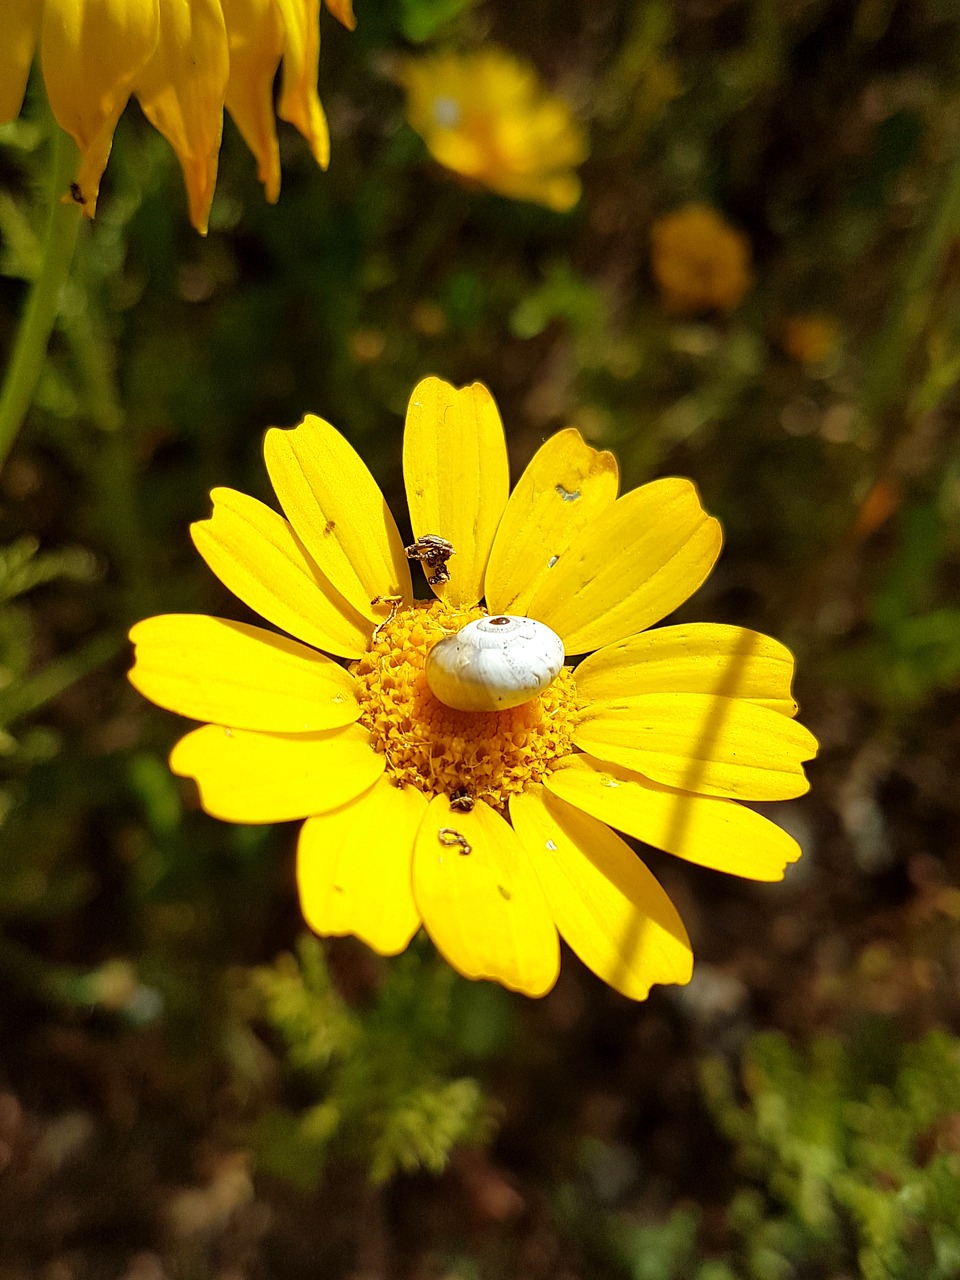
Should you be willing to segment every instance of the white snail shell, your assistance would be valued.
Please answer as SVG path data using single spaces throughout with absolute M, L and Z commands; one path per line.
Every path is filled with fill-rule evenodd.
M 522 705 L 549 686 L 561 670 L 565 655 L 562 641 L 549 627 L 528 617 L 496 615 L 471 622 L 457 632 L 438 641 L 428 653 L 425 668 L 427 682 L 433 694 L 448 707 L 465 711 L 500 711 Z

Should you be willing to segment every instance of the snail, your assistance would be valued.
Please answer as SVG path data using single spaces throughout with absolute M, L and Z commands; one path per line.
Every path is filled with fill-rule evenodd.
M 428 687 L 440 701 L 453 709 L 467 711 L 502 711 L 525 703 L 549 686 L 561 670 L 565 655 L 562 641 L 549 627 L 528 617 L 497 615 L 476 620 L 437 642 L 427 655 L 425 670 Z

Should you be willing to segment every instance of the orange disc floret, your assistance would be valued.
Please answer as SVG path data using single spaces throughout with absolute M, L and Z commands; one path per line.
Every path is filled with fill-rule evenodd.
M 410 784 L 429 795 L 443 794 L 485 801 L 502 812 L 509 797 L 542 780 L 571 749 L 576 710 L 576 695 L 572 674 L 565 668 L 546 691 L 521 706 L 500 712 L 463 712 L 448 707 L 436 698 L 426 683 L 425 660 L 434 643 L 486 614 L 482 608 L 454 609 L 439 601 L 414 603 L 378 627 L 368 650 L 353 668 L 361 710 L 360 723 L 371 732 L 374 748 L 386 757 L 387 768 L 399 785 Z

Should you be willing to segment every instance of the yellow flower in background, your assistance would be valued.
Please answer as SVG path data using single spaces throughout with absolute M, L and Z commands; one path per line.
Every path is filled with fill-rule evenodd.
M 450 965 L 469 978 L 488 978 L 535 997 L 551 989 L 560 968 L 558 933 L 603 980 L 631 998 L 644 999 L 653 983 L 686 983 L 693 957 L 683 924 L 660 884 L 613 828 L 692 862 L 761 881 L 780 879 L 801 850 L 779 826 L 737 802 L 795 797 L 809 788 L 801 764 L 816 752 L 816 741 L 794 718 L 791 653 L 771 638 L 727 624 L 683 624 L 648 630 L 700 587 L 719 554 L 722 533 L 687 479 L 660 479 L 618 497 L 617 462 L 567 428 L 545 441 L 509 494 L 507 447 L 495 401 L 479 383 L 461 390 L 427 377 L 411 395 L 403 446 L 404 477 L 415 544 L 406 549 L 374 478 L 344 437 L 318 417 L 265 436 L 266 465 L 284 515 L 237 491 L 214 489 L 212 517 L 192 526 L 195 545 L 212 570 L 244 603 L 288 635 L 214 617 L 166 614 L 135 625 L 132 684 L 159 705 L 205 723 L 180 740 L 170 756 L 173 772 L 196 779 L 206 812 L 230 822 L 259 823 L 306 819 L 298 841 L 298 879 L 303 915 L 320 935 L 354 934 L 383 955 L 401 952 L 422 924 Z M 408 556 L 423 561 L 434 599 L 414 599 Z M 563 665 L 564 655 L 590 654 L 575 668 Z
M 472 53 L 459 54 L 448 52 L 401 60 L 398 76 L 407 94 L 406 117 L 412 128 L 422 136 L 431 155 L 445 167 L 504 196 L 538 203 L 559 212 L 570 211 L 580 198 L 581 184 L 574 170 L 589 154 L 588 138 L 565 101 L 545 91 L 533 67 L 496 48 L 484 48 Z
M 782 346 L 785 353 L 792 359 L 800 363 L 810 365 L 822 364 L 836 351 L 840 336 L 839 325 L 834 317 L 811 313 L 795 315 L 787 318 L 783 326 Z
M 737 306 L 752 286 L 749 241 L 712 208 L 699 204 L 689 204 L 657 220 L 651 229 L 651 270 L 667 310 L 676 314 L 687 315 L 716 310 L 729 311 Z
M 268 201 L 279 195 L 280 166 L 273 105 L 273 80 L 282 64 L 281 88 L 275 113 L 300 129 L 322 168 L 329 162 L 329 139 L 325 117 L 317 93 L 319 45 L 319 0 L 0 0 L 3 40 L 0 46 L 0 124 L 13 119 L 20 111 L 32 58 L 37 49 L 48 96 L 57 123 L 73 137 L 81 151 L 80 167 L 70 193 L 92 218 L 117 122 L 131 94 L 137 97 L 148 119 L 172 144 L 184 172 L 192 224 L 205 233 L 216 180 L 224 104 L 256 158 Z M 328 7 L 345 25 L 353 26 L 351 0 L 328 0 Z

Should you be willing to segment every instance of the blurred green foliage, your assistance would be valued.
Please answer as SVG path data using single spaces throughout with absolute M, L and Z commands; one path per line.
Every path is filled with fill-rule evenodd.
M 453 1018 L 457 980 L 451 970 L 428 964 L 419 950 L 411 950 L 393 965 L 371 1008 L 351 1010 L 334 987 L 318 940 L 305 936 L 298 944 L 296 958 L 289 954 L 250 973 L 246 990 L 255 999 L 246 1016 L 260 1014 L 281 1038 L 285 1057 L 297 1076 L 319 1100 L 295 1110 L 276 1108 L 263 1112 L 250 1138 L 264 1169 L 308 1187 L 317 1186 L 327 1164 L 331 1147 L 364 1164 L 374 1185 L 381 1185 L 399 1171 L 442 1171 L 455 1144 L 482 1142 L 491 1132 L 491 1115 L 477 1080 L 467 1077 L 450 1078 L 449 1071 L 459 1040 Z
M 823 1276 L 861 1275 L 866 1280 L 948 1280 L 960 1272 L 960 1127 L 960 1040 L 943 1032 L 932 1032 L 917 1043 L 903 1044 L 894 1025 L 874 1019 L 863 1024 L 852 1040 L 824 1035 L 799 1048 L 777 1033 L 754 1036 L 744 1050 L 740 1082 L 722 1057 L 707 1058 L 702 1067 L 702 1089 L 717 1123 L 732 1145 L 737 1175 L 724 1208 L 724 1244 L 704 1240 L 702 1213 L 682 1207 L 661 1224 L 638 1223 L 616 1216 L 608 1217 L 602 1239 L 608 1255 L 633 1280 L 782 1280 L 798 1275 Z
M 763 1198 L 745 1189 L 731 1202 L 731 1218 L 744 1240 L 748 1274 L 759 1277 L 791 1274 L 799 1264 L 812 1262 L 829 1271 L 856 1265 L 866 1280 L 944 1280 L 960 1271 L 960 1201 L 956 1194 L 960 1165 L 960 1042 L 943 1032 L 933 1032 L 916 1044 L 903 1045 L 890 1025 L 872 1024 L 850 1043 L 822 1036 L 798 1052 L 782 1035 L 757 1036 L 746 1053 L 742 1070 L 747 1102 L 740 1104 L 729 1073 L 718 1060 L 705 1066 L 704 1086 L 722 1129 L 736 1145 L 744 1172 L 764 1182 L 771 1197 L 787 1211 L 773 1216 Z
M 943 564 L 954 553 L 956 541 L 955 497 L 957 477 L 949 474 L 937 496 L 913 500 L 902 509 L 897 520 L 897 539 L 881 578 L 874 589 L 870 607 L 873 634 L 870 640 L 849 650 L 836 661 L 837 676 L 849 685 L 870 691 L 898 718 L 926 702 L 938 689 L 951 687 L 960 680 L 960 608 L 928 606 L 943 598 L 940 579 Z
M 399 0 L 399 27 L 403 35 L 409 40 L 419 43 L 430 40 L 441 34 L 445 25 L 451 22 L 474 4 L 476 0 Z

